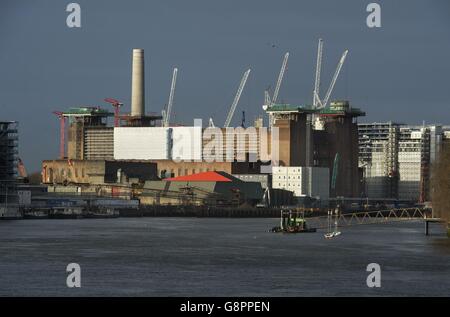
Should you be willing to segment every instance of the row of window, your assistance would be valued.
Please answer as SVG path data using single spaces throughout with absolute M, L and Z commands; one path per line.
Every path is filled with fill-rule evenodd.
M 67 176 L 67 178 L 71 178 L 72 176 L 72 170 L 74 170 L 75 177 L 78 178 L 79 176 L 79 172 L 78 168 L 72 169 L 66 169 L 62 168 L 60 171 L 60 174 L 62 177 Z M 85 177 L 85 172 L 84 168 L 81 168 L 81 177 Z M 53 173 L 53 169 L 51 167 L 49 170 L 50 175 L 54 174 Z
M 159 176 L 162 171 L 169 172 L 170 172 L 170 175 L 180 176 L 182 176 L 194 174 L 199 173 L 212 171 L 216 171 L 216 169 L 211 169 L 207 168 L 205 169 L 201 168 L 197 169 L 194 168 L 190 170 L 188 169 L 184 169 L 178 168 L 177 170 L 177 174 L 175 175 L 175 169 L 165 170 L 158 170 L 158 174 Z M 192 171 L 191 172 L 191 173 L 188 172 Z M 181 173 L 184 172 L 184 174 Z
M 301 176 L 300 175 L 294 176 L 294 175 L 292 176 L 288 176 L 288 179 L 301 179 Z M 286 179 L 286 176 L 275 176 L 275 179 Z

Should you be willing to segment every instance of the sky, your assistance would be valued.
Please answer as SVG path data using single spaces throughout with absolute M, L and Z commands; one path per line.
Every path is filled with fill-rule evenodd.
M 130 111 L 131 79 L 131 55 L 133 47 L 145 49 L 146 85 L 146 112 L 161 112 L 168 99 L 173 66 L 179 68 L 172 115 L 173 123 L 192 124 L 194 118 L 202 118 L 205 125 L 211 116 L 217 125 L 223 124 L 245 69 L 252 69 L 234 116 L 233 124 L 240 124 L 242 110 L 246 112 L 247 124 L 263 112 L 264 90 L 270 87 L 273 91 L 285 52 L 290 52 L 288 66 L 277 101 L 295 104 L 311 104 L 318 38 L 324 39 L 321 94 L 323 98 L 342 52 L 348 48 L 348 56 L 330 99 L 348 99 L 352 106 L 363 108 L 367 115 L 360 122 L 393 121 L 412 124 L 437 123 L 450 125 L 450 0 L 398 0 L 394 1 L 332 0 L 291 1 L 287 0 L 166 0 L 156 1 L 78 0 L 81 10 L 81 28 L 69 28 L 66 24 L 68 1 L 54 0 L 1 0 L 0 5 L 0 120 L 19 120 L 19 153 L 29 172 L 40 170 L 41 160 L 57 158 L 59 142 L 59 123 L 52 111 L 63 111 L 73 106 L 94 105 L 113 109 L 102 100 L 108 96 L 124 102 L 123 112 Z M 381 28 L 368 28 L 366 6 L 372 2 L 381 4 Z

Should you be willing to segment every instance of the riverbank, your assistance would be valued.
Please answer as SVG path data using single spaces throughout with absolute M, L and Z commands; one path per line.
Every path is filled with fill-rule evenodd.
M 195 217 L 202 218 L 206 217 L 217 218 L 267 218 L 280 217 L 281 208 L 235 207 L 237 208 L 225 207 L 219 207 L 197 206 L 188 205 L 184 206 L 158 205 L 142 205 L 136 208 L 114 207 L 90 209 L 82 207 L 34 208 L 30 208 L 23 210 L 19 218 L 28 219 L 71 219 L 90 218 L 143 217 Z M 305 209 L 305 216 L 315 216 L 326 215 L 326 211 L 317 209 Z

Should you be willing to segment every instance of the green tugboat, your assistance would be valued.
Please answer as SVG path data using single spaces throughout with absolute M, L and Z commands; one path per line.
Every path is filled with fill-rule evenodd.
M 316 232 L 316 228 L 310 228 L 308 227 L 304 216 L 304 212 L 294 211 L 290 210 L 286 211 L 287 210 L 281 210 L 280 222 L 280 226 L 275 227 L 270 230 L 270 232 L 294 233 L 307 233 Z

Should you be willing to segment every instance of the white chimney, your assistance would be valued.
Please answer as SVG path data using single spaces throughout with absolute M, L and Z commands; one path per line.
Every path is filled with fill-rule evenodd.
M 144 89 L 145 82 L 144 59 L 144 49 L 133 49 L 132 70 L 132 89 L 131 112 L 131 116 L 141 117 L 145 115 L 145 87 Z

